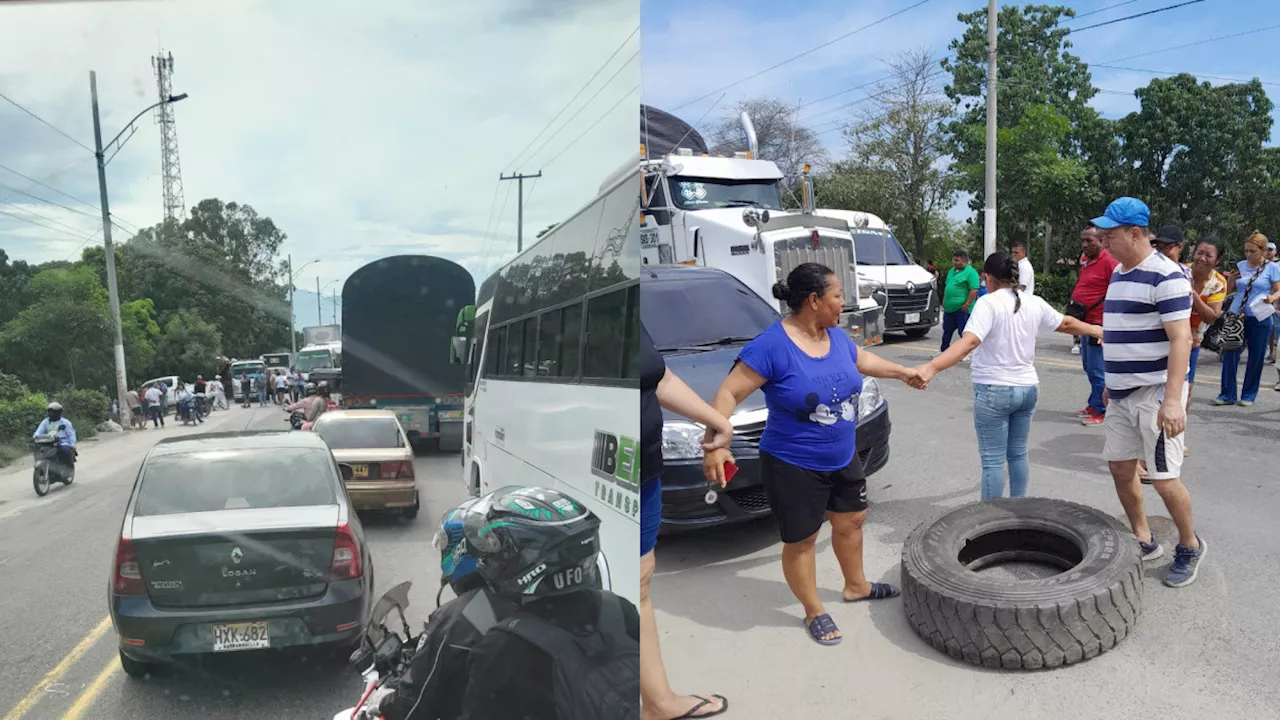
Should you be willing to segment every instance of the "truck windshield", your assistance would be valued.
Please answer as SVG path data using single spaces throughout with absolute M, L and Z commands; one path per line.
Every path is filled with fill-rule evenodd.
M 298 357 L 297 366 L 298 370 L 305 373 L 309 373 L 314 370 L 323 368 L 328 369 L 334 367 L 331 350 L 321 350 L 319 351 L 311 351 L 301 352 Z
M 254 364 L 236 365 L 232 367 L 232 376 L 237 379 L 263 371 L 266 366 L 262 363 L 252 363 Z
M 905 251 L 893 235 L 887 231 L 864 229 L 853 231 L 857 264 L 874 266 L 885 265 L 907 265 L 912 264 Z
M 733 180 L 679 176 L 670 179 L 671 199 L 676 207 L 686 210 L 694 210 L 733 207 L 755 207 L 772 210 L 782 210 L 779 188 L 776 180 Z
M 749 341 L 780 318 L 779 314 L 757 295 L 739 282 L 729 277 L 708 277 L 646 283 L 641 294 L 641 316 L 647 319 L 645 326 L 659 350 L 688 349 Z

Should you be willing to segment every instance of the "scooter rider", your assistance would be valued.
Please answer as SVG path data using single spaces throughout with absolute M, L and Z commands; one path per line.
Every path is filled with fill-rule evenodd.
M 52 402 L 47 407 L 47 417 L 40 422 L 32 438 L 50 434 L 51 428 L 56 432 L 58 439 L 57 458 L 59 463 L 70 469 L 75 461 L 77 438 L 76 433 L 70 421 L 62 417 L 63 409 L 60 403 Z
M 316 393 L 316 386 L 312 383 L 306 383 L 305 396 L 292 403 L 284 408 L 285 413 L 302 412 L 305 419 L 310 419 L 308 416 L 312 410 Z

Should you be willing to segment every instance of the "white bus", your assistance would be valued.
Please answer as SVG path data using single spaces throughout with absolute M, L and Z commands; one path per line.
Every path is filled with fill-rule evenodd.
M 510 485 L 540 485 L 555 488 L 579 500 L 600 517 L 603 564 L 613 591 L 638 604 L 639 542 L 639 374 L 637 352 L 639 324 L 639 175 L 635 158 L 602 184 L 598 196 L 481 284 L 474 312 L 459 315 L 460 336 L 470 324 L 470 338 L 453 342 L 455 361 L 467 363 L 463 458 L 464 479 L 472 496 Z

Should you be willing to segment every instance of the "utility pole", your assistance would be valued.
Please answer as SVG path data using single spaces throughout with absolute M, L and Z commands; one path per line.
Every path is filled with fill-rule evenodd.
M 321 294 L 320 279 L 318 275 L 316 278 L 316 290 L 317 312 L 317 324 L 322 324 L 321 303 Z
M 539 178 L 543 175 L 540 170 L 537 174 L 527 175 L 519 173 L 515 173 L 510 176 L 506 176 L 500 173 L 500 181 L 513 180 L 518 180 L 518 199 L 517 210 L 518 214 L 517 225 L 517 253 L 522 252 L 523 208 L 523 179 L 530 179 Z
M 296 320 L 294 305 L 294 295 L 295 291 L 294 284 L 293 268 L 290 254 L 287 258 L 287 269 L 289 280 L 289 302 L 290 312 L 289 331 L 291 342 L 291 352 L 295 366 L 297 362 L 297 351 L 295 326 Z
M 988 64 L 987 75 L 985 173 L 984 210 L 984 258 L 996 251 L 996 220 L 997 106 L 997 79 L 998 73 L 997 50 L 998 26 L 998 0 L 988 0 L 987 23 Z
M 331 303 L 332 311 L 332 324 L 337 324 L 336 313 L 336 287 L 331 291 L 332 305 Z
M 125 425 L 125 413 L 129 411 L 127 391 L 126 369 L 114 254 L 105 170 L 106 163 L 103 149 L 95 71 L 90 71 L 91 103 L 93 121 L 97 170 L 99 185 L 107 282 L 114 335 L 114 353 L 117 397 L 121 425 Z

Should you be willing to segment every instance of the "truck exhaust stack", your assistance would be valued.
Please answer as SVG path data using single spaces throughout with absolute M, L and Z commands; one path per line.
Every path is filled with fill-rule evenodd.
M 757 135 L 754 126 L 748 113 L 744 111 L 741 115 L 741 120 L 747 139 L 749 151 L 752 159 L 760 159 L 759 152 Z

